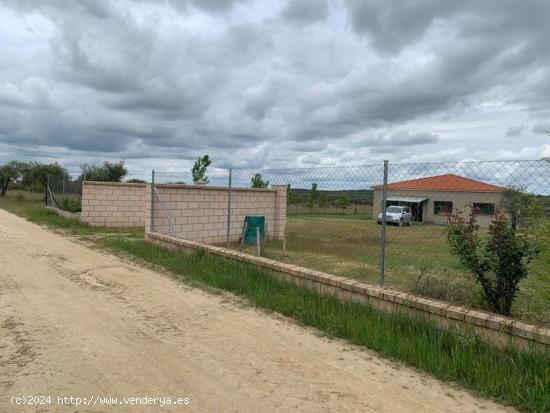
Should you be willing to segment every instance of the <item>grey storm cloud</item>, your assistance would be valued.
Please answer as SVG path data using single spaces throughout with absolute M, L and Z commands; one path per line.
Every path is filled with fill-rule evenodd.
M 0 161 L 20 157 L 56 158 L 71 165 L 105 159 L 125 158 L 137 170 L 162 165 L 185 168 L 201 153 L 210 153 L 217 166 L 262 166 L 277 167 L 335 163 L 376 162 L 386 157 L 396 160 L 429 160 L 447 156 L 489 158 L 502 149 L 502 135 L 519 136 L 504 153 L 541 153 L 548 141 L 544 134 L 550 118 L 550 50 L 546 45 L 550 34 L 550 3 L 543 0 L 520 2 L 509 0 L 466 1 L 298 0 L 290 1 L 226 0 L 115 0 L 100 2 L 57 0 L 39 2 L 28 0 L 0 0 L 0 105 Z
M 328 5 L 326 1 L 321 0 L 317 1 L 305 0 L 295 0 L 293 1 L 289 1 L 284 7 L 281 14 L 284 18 L 297 23 L 305 23 L 314 22 L 326 19 L 328 12 Z
M 510 137 L 520 136 L 523 133 L 524 127 L 523 125 L 517 125 L 515 126 L 509 126 L 506 131 L 506 135 Z
M 390 136 L 389 141 L 393 144 L 419 145 L 437 143 L 439 139 L 438 135 L 430 133 L 421 133 L 411 134 L 406 131 L 398 131 Z

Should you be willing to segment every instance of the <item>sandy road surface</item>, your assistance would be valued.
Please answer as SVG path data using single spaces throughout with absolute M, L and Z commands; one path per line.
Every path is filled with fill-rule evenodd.
M 115 257 L 92 250 L 0 210 L 0 412 L 44 411 L 97 412 L 133 411 L 142 412 L 271 412 L 276 411 L 441 412 L 506 411 L 502 407 L 426 377 L 412 370 L 380 359 L 375 355 L 339 341 L 321 337 L 282 318 L 239 305 L 231 297 L 212 294 L 185 286 L 164 275 L 124 262 Z M 190 405 L 176 407 L 98 406 L 57 406 L 58 395 L 115 397 L 150 396 L 190 397 Z M 10 395 L 52 394 L 52 406 L 16 407 L 10 403 Z

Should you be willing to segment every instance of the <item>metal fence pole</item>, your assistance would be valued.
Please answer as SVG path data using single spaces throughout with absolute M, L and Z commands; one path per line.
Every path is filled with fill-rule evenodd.
M 47 178 L 46 193 L 45 192 L 46 197 L 45 198 L 46 206 L 49 206 L 48 198 L 49 194 L 50 178 L 50 176 L 51 175 L 47 174 Z
M 388 161 L 384 160 L 384 166 L 383 189 L 381 205 L 382 211 L 381 233 L 380 258 L 380 286 L 384 288 L 385 262 L 385 245 L 386 223 L 386 210 L 387 196 L 388 174 Z
M 227 217 L 227 227 L 226 232 L 227 230 L 226 239 L 226 248 L 229 248 L 230 238 L 231 215 L 232 197 L 232 170 L 230 167 L 229 171 L 228 186 L 228 196 Z
M 151 206 L 150 227 L 150 231 L 154 233 L 155 227 L 155 215 L 154 206 L 155 186 L 155 170 L 152 170 L 151 187 Z
M 258 226 L 256 226 L 256 248 L 257 246 L 256 250 L 257 256 L 261 256 L 261 251 L 260 234 L 260 227 Z

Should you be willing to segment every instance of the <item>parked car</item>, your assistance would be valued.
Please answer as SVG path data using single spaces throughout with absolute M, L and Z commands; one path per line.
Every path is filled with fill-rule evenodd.
M 412 215 L 408 206 L 390 206 L 386 208 L 386 224 L 395 224 L 401 226 L 406 225 L 410 225 L 412 219 Z M 380 213 L 377 219 L 378 224 L 381 224 L 383 215 L 384 214 Z

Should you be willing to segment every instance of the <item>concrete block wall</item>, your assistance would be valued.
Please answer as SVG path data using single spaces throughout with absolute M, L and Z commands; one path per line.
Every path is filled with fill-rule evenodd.
M 209 244 L 223 243 L 226 239 L 227 229 L 228 189 L 224 187 L 217 187 L 202 185 L 182 185 L 160 184 L 155 186 L 161 200 L 156 197 L 153 207 L 153 225 L 151 221 L 151 186 L 147 185 L 145 198 L 149 200 L 146 204 L 146 232 L 154 232 L 166 234 L 189 240 L 198 241 Z M 230 239 L 233 242 L 240 240 L 245 215 L 265 215 L 268 228 L 268 238 L 281 240 L 284 238 L 286 223 L 286 199 L 287 187 L 283 185 L 275 185 L 270 189 L 232 188 Z
M 120 227 L 142 227 L 145 225 L 146 209 L 146 184 L 127 183 L 93 182 L 83 182 L 82 193 L 82 207 L 81 220 L 93 226 Z

